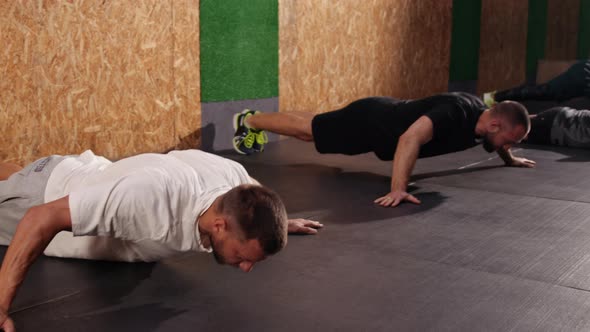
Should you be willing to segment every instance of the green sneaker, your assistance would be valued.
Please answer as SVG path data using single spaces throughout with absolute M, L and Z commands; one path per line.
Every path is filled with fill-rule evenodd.
M 261 112 L 252 110 L 246 109 L 240 113 L 235 114 L 233 118 L 233 126 L 236 131 L 233 138 L 233 146 L 236 151 L 241 154 L 249 155 L 253 153 L 260 152 L 264 149 L 264 144 L 268 143 L 268 139 L 265 132 L 261 130 L 256 130 L 248 127 L 245 122 L 248 117 Z
M 265 131 L 264 130 L 260 130 L 256 133 L 256 138 L 254 146 L 253 144 L 253 149 L 257 152 L 262 152 L 264 149 L 264 145 L 268 142 L 268 138 Z
M 487 107 L 491 108 L 492 106 L 496 104 L 496 102 L 494 98 L 495 96 L 496 91 L 491 91 L 493 92 L 484 93 L 483 98 L 484 103 Z

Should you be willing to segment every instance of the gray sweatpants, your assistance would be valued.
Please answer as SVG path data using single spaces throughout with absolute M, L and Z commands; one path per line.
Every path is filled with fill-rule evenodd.
M 28 165 L 20 171 L 11 175 L 8 179 L 0 182 L 0 245 L 8 245 L 15 232 L 18 223 L 29 208 L 45 203 L 44 196 L 46 187 L 49 177 L 55 166 L 65 158 L 64 156 L 54 155 L 48 157 L 42 158 Z

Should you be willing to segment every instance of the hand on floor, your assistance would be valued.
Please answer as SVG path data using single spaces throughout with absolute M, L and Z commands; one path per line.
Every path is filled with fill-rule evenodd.
M 516 167 L 522 167 L 531 168 L 535 167 L 536 163 L 535 161 L 526 159 L 524 158 L 516 157 L 515 156 L 510 164 L 507 164 L 507 166 Z
M 302 234 L 313 235 L 317 233 L 319 228 L 323 228 L 323 224 L 319 223 L 320 222 L 300 218 L 296 219 L 288 219 L 288 234 Z
M 384 207 L 394 207 L 398 205 L 402 202 L 405 201 L 416 204 L 420 204 L 422 202 L 414 196 L 404 191 L 393 191 L 384 196 L 379 198 L 374 201 L 374 203 L 378 204 Z

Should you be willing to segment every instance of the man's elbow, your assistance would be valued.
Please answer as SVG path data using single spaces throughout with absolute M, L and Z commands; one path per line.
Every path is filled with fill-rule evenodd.
M 67 230 L 71 230 L 71 219 L 69 213 L 69 208 L 66 208 L 50 204 L 42 204 L 44 205 L 35 206 L 29 209 L 19 224 L 19 226 L 29 230 L 30 231 L 39 232 L 44 237 L 52 238 L 61 231 Z
M 414 145 L 419 147 L 419 146 L 423 145 L 419 136 L 419 135 L 416 134 L 412 132 L 407 132 L 400 136 L 400 137 L 398 141 L 398 144 L 407 146 Z
M 400 136 L 398 140 L 399 143 L 405 143 L 409 142 L 413 140 L 412 134 L 407 132 L 406 132 Z

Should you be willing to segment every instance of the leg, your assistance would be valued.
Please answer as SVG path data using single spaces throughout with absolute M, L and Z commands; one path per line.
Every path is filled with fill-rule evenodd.
M 549 89 L 552 93 L 557 101 L 562 101 L 583 96 L 586 85 L 586 80 L 587 72 L 586 74 L 587 61 L 579 61 L 570 67 L 567 71 L 548 82 Z
M 561 101 L 570 99 L 584 95 L 584 91 L 586 86 L 586 65 L 587 61 L 580 61 L 573 65 L 565 72 L 544 84 L 529 86 L 524 85 L 518 87 L 497 92 L 494 96 L 496 102 L 507 100 L 521 101 L 526 100 L 538 100 Z
M 509 89 L 496 92 L 494 96 L 494 101 L 499 102 L 509 100 L 515 101 L 536 100 L 543 100 L 547 101 L 556 100 L 556 96 L 551 92 L 547 84 L 543 84 L 539 85 L 531 85 L 533 86 L 524 85 Z
M 13 174 L 23 169 L 21 166 L 15 164 L 9 163 L 0 162 L 0 181 L 6 180 L 7 179 Z
M 248 109 L 234 115 L 234 127 L 236 131 L 233 140 L 234 149 L 240 154 L 249 154 L 262 151 L 261 147 L 264 143 L 258 142 L 258 138 L 267 131 L 314 143 L 317 151 L 321 153 L 338 153 L 350 155 L 371 152 L 372 148 L 370 138 L 373 132 L 369 125 L 369 118 L 373 118 L 373 113 L 380 114 L 393 110 L 401 101 L 385 97 L 371 97 L 354 101 L 344 108 L 316 115 L 311 113 L 297 112 L 259 113 Z
M 253 115 L 245 119 L 247 125 L 254 129 L 267 131 L 283 135 L 297 138 L 304 141 L 313 141 L 311 125 L 312 120 L 315 114 L 302 112 L 279 112 L 277 113 L 262 113 Z

